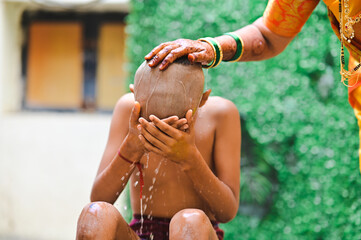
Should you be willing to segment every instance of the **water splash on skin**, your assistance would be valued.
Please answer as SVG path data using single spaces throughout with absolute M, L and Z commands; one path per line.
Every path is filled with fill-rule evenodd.
M 194 213 L 183 213 L 183 217 L 188 218 L 194 216 L 196 216 L 201 215 L 197 212 L 192 212 Z
M 145 153 L 146 159 L 146 164 L 144 168 L 148 168 L 149 162 L 149 153 Z
M 180 171 L 178 168 L 177 173 L 177 181 L 179 185 L 181 181 L 180 179 L 180 175 L 179 177 L 180 173 Z M 186 202 L 185 193 L 183 188 L 181 188 L 183 193 L 182 196 L 183 200 L 182 198 L 183 202 Z

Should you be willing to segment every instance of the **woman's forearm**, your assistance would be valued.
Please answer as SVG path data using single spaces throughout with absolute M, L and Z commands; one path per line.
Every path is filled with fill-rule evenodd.
M 260 18 L 253 23 L 238 30 L 234 31 L 236 34 L 242 38 L 244 44 L 243 48 L 244 48 L 242 57 L 239 61 L 258 61 L 268 59 L 273 57 L 281 53 L 292 40 L 294 38 L 289 38 L 280 36 L 270 31 L 264 24 L 262 18 Z M 236 52 L 237 46 L 235 40 L 231 36 L 225 35 L 214 38 L 220 43 L 223 53 L 223 59 L 228 60 L 232 58 Z

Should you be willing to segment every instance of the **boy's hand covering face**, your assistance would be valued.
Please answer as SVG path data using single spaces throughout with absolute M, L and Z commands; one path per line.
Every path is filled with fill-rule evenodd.
M 192 116 L 192 110 L 189 110 L 186 115 L 186 119 L 188 123 L 188 127 L 184 132 L 170 125 L 165 122 L 154 116 L 150 116 L 151 122 L 149 122 L 143 118 L 139 118 L 140 125 L 137 126 L 141 133 L 139 137 L 143 144 L 146 150 L 159 154 L 177 163 L 186 164 L 186 161 L 191 153 L 193 153 L 195 148 L 194 120 Z
M 138 138 L 140 132 L 137 128 L 140 112 L 140 104 L 137 102 L 135 102 L 131 114 L 129 124 L 129 129 L 128 136 L 127 138 L 131 139 L 133 143 L 132 145 L 135 146 L 138 151 L 142 149 L 143 149 L 144 152 L 144 144 L 140 141 L 139 136 Z M 162 121 L 166 124 L 180 130 L 185 130 L 188 128 L 187 119 L 184 118 L 180 119 L 176 116 L 172 116 L 158 121 Z M 152 124 L 154 127 L 154 123 L 149 123 Z

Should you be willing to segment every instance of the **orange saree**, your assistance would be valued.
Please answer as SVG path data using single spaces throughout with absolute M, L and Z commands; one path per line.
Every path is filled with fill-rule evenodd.
M 319 0 L 269 0 L 268 4 L 263 17 L 265 25 L 273 32 L 281 36 L 288 37 L 294 37 L 300 32 L 303 26 L 319 2 Z M 349 101 L 354 110 L 358 122 L 359 128 L 360 147 L 359 152 L 360 173 L 361 171 L 361 69 L 353 74 L 348 83 L 351 87 L 348 88 L 349 96 Z M 340 34 L 339 23 L 340 19 L 339 8 L 339 0 L 323 0 L 328 8 L 330 23 L 336 35 L 340 38 Z M 353 40 L 349 43 L 344 40 L 344 44 L 351 56 L 349 60 L 349 69 L 351 69 L 357 65 L 361 60 L 361 44 L 355 40 Z M 355 0 L 349 0 L 349 17 L 353 18 L 361 14 L 361 5 L 359 1 Z

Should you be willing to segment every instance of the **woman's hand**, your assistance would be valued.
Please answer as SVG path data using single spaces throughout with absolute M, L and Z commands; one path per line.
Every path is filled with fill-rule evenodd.
M 171 160 L 184 166 L 188 164 L 187 160 L 196 150 L 195 142 L 194 125 L 192 114 L 192 110 L 189 110 L 186 115 L 186 117 L 188 124 L 188 129 L 184 131 L 175 128 L 154 116 L 150 117 L 152 122 L 147 122 L 144 118 L 140 118 L 138 128 L 142 134 L 138 137 L 142 142 L 146 150 L 159 154 Z
M 170 42 L 163 43 L 153 49 L 150 53 L 145 56 L 145 60 L 150 60 L 149 65 L 150 67 L 154 67 L 161 63 L 159 67 L 160 70 L 164 70 L 172 63 L 177 59 L 188 54 L 188 60 L 193 63 L 196 62 L 200 63 L 203 65 L 210 63 L 214 58 L 214 53 L 211 46 L 208 43 L 197 40 L 179 39 L 174 41 Z

